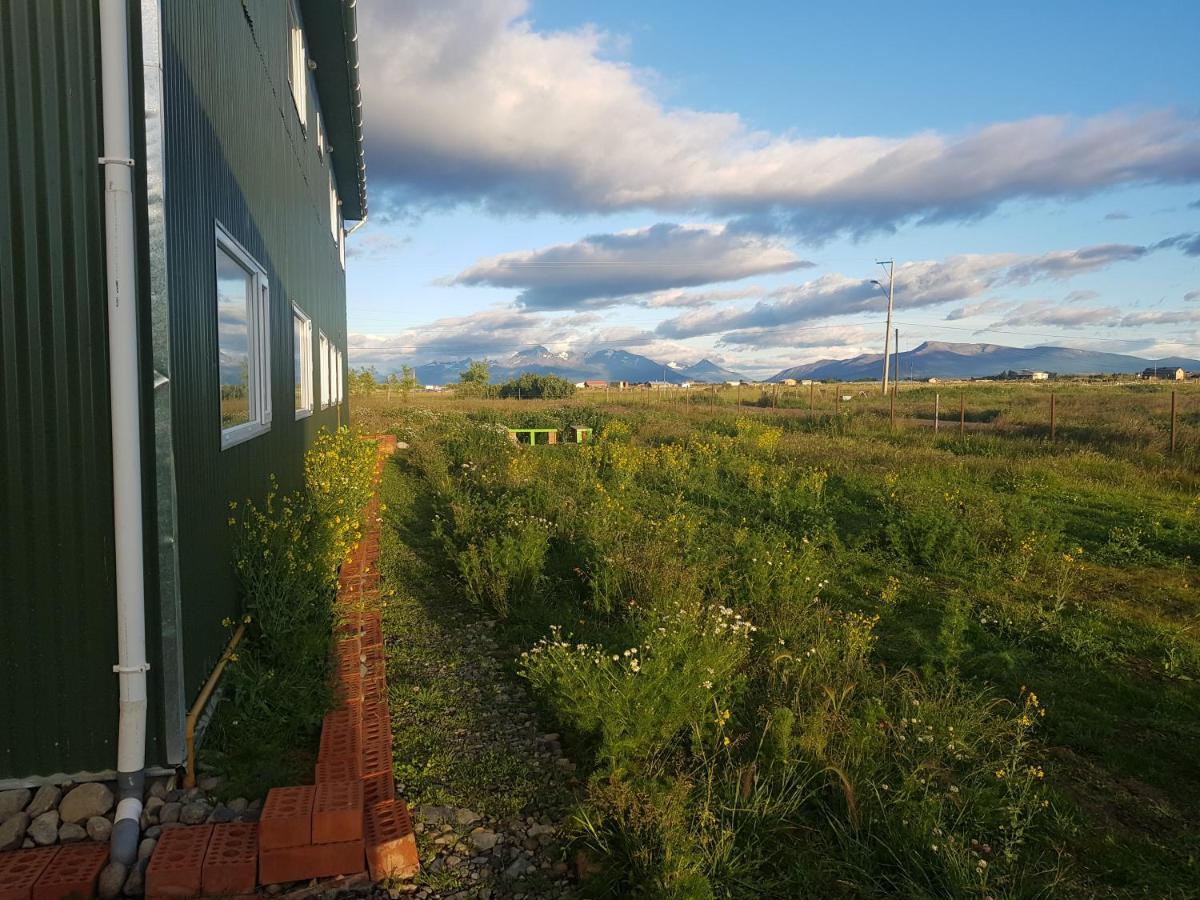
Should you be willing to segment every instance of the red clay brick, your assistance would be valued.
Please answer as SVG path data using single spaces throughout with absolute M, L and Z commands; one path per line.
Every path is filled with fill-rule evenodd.
M 59 851 L 59 847 L 52 846 L 42 848 L 14 850 L 0 853 L 0 900 L 30 900 L 33 886 Z
M 327 714 L 322 730 L 318 758 L 318 762 L 329 762 L 340 759 L 353 760 L 361 755 L 361 726 L 348 709 L 338 709 Z
M 317 785 L 313 809 L 312 842 L 316 844 L 343 842 L 363 838 L 363 785 L 360 779 L 339 782 L 328 781 Z
M 353 657 L 339 657 L 335 674 L 335 685 L 339 698 L 344 702 L 360 700 L 362 695 L 361 672 L 361 666 L 357 655 Z
M 337 628 L 337 634 L 346 637 L 358 638 L 362 630 L 362 614 L 358 611 L 345 613 Z
M 213 825 L 174 828 L 163 832 L 153 853 L 145 878 L 146 897 L 150 900 L 161 898 L 188 898 L 197 896 L 201 890 L 203 865 Z
M 362 777 L 364 800 L 364 806 L 368 807 L 395 799 L 394 778 L 391 770 L 384 772 Z
M 383 739 L 377 739 L 364 743 L 362 754 L 362 774 L 363 778 L 379 775 L 384 775 L 392 772 L 392 746 L 390 733 Z
M 361 641 L 363 648 L 382 644 L 382 626 L 380 614 L 376 612 L 362 613 L 361 620 L 361 626 L 363 630 Z
M 98 877 L 108 859 L 108 846 L 100 843 L 86 842 L 62 846 L 36 881 L 31 892 L 32 900 L 68 900 L 72 898 L 88 898 L 94 895 Z
M 260 816 L 258 838 L 260 846 L 265 849 L 271 849 L 307 845 L 311 840 L 311 829 L 312 809 L 315 796 L 315 786 L 302 786 L 275 788 L 269 791 Z
M 203 862 L 202 879 L 202 892 L 209 896 L 230 896 L 254 894 L 257 883 L 258 841 L 256 822 L 233 822 L 214 825 L 211 839 Z
M 271 884 L 358 873 L 364 870 L 364 843 L 361 839 L 349 841 L 273 849 L 261 849 L 259 857 L 259 879 L 262 884 Z
M 372 879 L 378 881 L 388 877 L 410 877 L 418 871 L 419 859 L 410 817 L 404 801 L 398 799 L 369 807 L 365 817 L 366 854 L 369 872 Z
M 335 653 L 338 659 L 349 658 L 357 662 L 361 652 L 360 636 L 356 629 L 354 632 L 337 640 L 335 646 Z M 357 629 L 357 622 L 354 627 Z
M 328 782 L 343 782 L 362 778 L 361 756 L 347 759 L 342 758 L 325 761 L 318 761 L 315 768 L 315 780 L 317 785 Z

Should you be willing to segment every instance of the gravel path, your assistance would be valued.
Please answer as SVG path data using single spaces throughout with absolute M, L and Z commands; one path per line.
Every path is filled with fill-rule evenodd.
M 384 625 L 397 793 L 406 798 L 412 811 L 423 868 L 417 881 L 391 887 L 389 894 L 421 897 L 548 898 L 575 896 L 573 874 L 562 828 L 573 802 L 574 764 L 563 755 L 557 734 L 543 732 L 527 689 L 506 664 L 520 649 L 499 647 L 493 621 L 454 598 L 453 589 L 437 577 L 418 548 L 422 538 L 416 480 L 404 473 L 402 461 L 385 469 L 383 498 L 389 509 L 382 539 L 384 586 L 397 592 L 386 600 Z

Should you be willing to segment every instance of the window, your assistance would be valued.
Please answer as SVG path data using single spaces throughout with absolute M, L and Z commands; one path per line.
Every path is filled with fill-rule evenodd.
M 307 101 L 308 65 L 305 40 L 298 9 L 294 0 L 288 0 L 287 5 L 289 36 L 288 78 L 296 108 L 302 128 L 307 132 Z
M 343 360 L 343 356 L 340 350 L 335 350 L 336 370 L 335 382 L 337 386 L 337 402 L 340 404 L 344 399 L 344 378 L 343 374 L 344 370 Z
M 319 157 L 324 159 L 325 143 L 323 119 L 319 110 L 315 114 L 316 129 L 315 127 L 316 137 L 316 146 Z
M 218 224 L 216 232 L 215 273 L 215 298 L 217 318 L 220 421 L 222 448 L 232 446 L 269 429 L 271 421 L 269 342 L 269 285 L 265 270 Z
M 293 304 L 294 398 L 295 418 L 300 419 L 313 413 L 313 375 L 312 330 L 311 319 L 297 306 Z
M 338 241 L 338 236 L 340 215 L 338 195 L 331 169 L 329 176 L 329 210 L 331 235 L 335 243 Z
M 321 383 L 321 409 L 330 407 L 332 393 L 331 387 L 330 344 L 324 333 L 319 333 L 319 360 Z

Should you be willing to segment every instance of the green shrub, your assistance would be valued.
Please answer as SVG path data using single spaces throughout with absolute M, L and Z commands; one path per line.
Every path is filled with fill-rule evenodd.
M 273 785 L 305 780 L 310 772 L 312 743 L 327 710 L 333 705 L 331 653 L 336 618 L 334 608 L 338 566 L 361 535 L 361 512 L 371 495 L 376 446 L 343 428 L 334 433 L 322 432 L 305 458 L 305 490 L 281 494 L 272 476 L 270 490 L 261 502 L 230 503 L 229 525 L 233 530 L 234 568 L 240 582 L 245 636 L 231 659 L 222 682 L 226 697 L 214 722 L 214 762 L 228 774 L 228 791 L 253 795 Z M 236 623 L 228 618 L 223 624 L 232 629 Z
M 576 390 L 574 383 L 558 376 L 526 373 L 499 386 L 498 396 L 502 399 L 564 399 L 573 396 Z

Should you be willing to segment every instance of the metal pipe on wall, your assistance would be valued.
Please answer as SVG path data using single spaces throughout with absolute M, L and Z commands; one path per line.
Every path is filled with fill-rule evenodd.
M 131 139 L 128 9 L 126 0 L 101 0 L 99 10 L 103 120 L 103 155 L 98 161 L 104 168 L 105 236 L 108 295 L 108 326 L 117 612 L 118 663 L 112 669 L 118 674 L 120 695 L 117 751 L 118 803 L 111 843 L 112 859 L 129 865 L 136 858 L 144 783 L 148 664 L 146 660 L 139 371 L 136 302 L 137 275 Z

